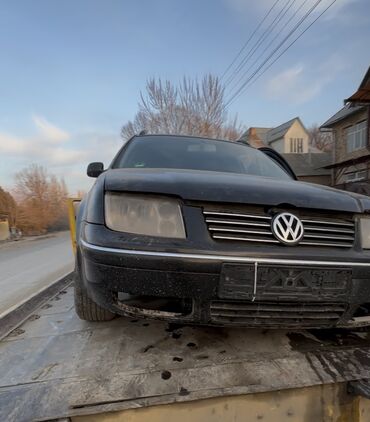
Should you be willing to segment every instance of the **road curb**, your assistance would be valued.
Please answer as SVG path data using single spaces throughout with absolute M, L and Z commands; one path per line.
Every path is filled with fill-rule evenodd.
M 72 271 L 41 290 L 0 318 L 0 341 L 20 325 L 44 303 L 59 293 L 59 292 L 72 283 L 72 277 L 73 273 Z
M 0 242 L 0 250 L 1 248 L 5 248 L 8 246 L 18 246 L 27 243 L 46 239 L 59 237 L 58 236 L 58 235 L 70 232 L 67 230 L 64 230 L 60 231 L 49 233 L 43 235 L 27 236 L 22 237 L 16 240 L 12 239 L 5 240 Z

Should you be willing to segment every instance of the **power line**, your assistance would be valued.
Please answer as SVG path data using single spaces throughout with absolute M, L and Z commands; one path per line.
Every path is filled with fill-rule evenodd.
M 249 86 L 251 85 L 261 77 L 278 59 L 296 42 L 313 24 L 331 7 L 337 0 L 333 0 L 331 4 L 326 7 L 323 12 L 306 27 L 302 33 L 297 36 L 270 64 L 265 68 L 261 74 L 257 76 L 254 81 L 253 80 Z
M 265 47 L 261 53 L 256 59 L 247 69 L 241 76 L 231 89 L 232 90 L 238 86 L 238 85 L 248 73 L 252 68 L 261 58 L 268 49 L 281 34 L 286 28 L 289 24 L 294 18 L 297 14 L 307 2 L 309 0 L 304 0 L 301 4 L 285 23 L 284 25 L 273 38 Z
M 245 87 L 243 91 L 244 91 L 248 88 L 254 83 L 280 58 L 289 48 L 293 46 L 298 39 L 301 38 L 306 31 L 324 14 L 337 0 L 333 0 L 318 16 L 318 17 L 311 22 L 286 48 L 261 72 L 258 76 Z M 243 92 L 240 92 L 237 97 L 236 97 L 230 101 L 225 106 L 229 105 L 239 97 L 242 93 Z
M 270 24 L 264 31 L 254 45 L 250 49 L 246 55 L 241 61 L 236 68 L 233 73 L 228 79 L 225 84 L 226 89 L 228 87 L 242 70 L 258 49 L 264 42 L 277 26 L 281 20 L 291 8 L 296 0 L 287 0 L 280 11 L 273 20 Z
M 290 4 L 292 0 L 287 0 L 284 5 L 280 11 L 269 25 L 250 49 L 246 55 L 236 67 L 233 72 L 225 82 L 225 87 L 227 87 L 240 72 L 245 65 L 248 61 L 253 56 L 255 52 L 264 41 L 269 34 L 275 28 L 279 21 L 276 24 L 276 22 L 289 4 Z M 290 5 L 284 14 L 287 13 L 286 12 L 291 6 Z M 295 1 L 297 0 L 293 0 L 293 2 Z
M 244 92 L 247 87 L 255 76 L 274 55 L 285 43 L 290 37 L 308 17 L 318 5 L 322 0 L 318 0 L 301 19 L 282 41 L 279 44 L 272 52 L 241 86 L 228 100 L 225 105 L 225 107 L 229 105 Z M 334 1 L 312 22 L 300 35 L 279 54 L 269 66 L 268 68 L 280 58 L 300 37 L 336 2 L 336 0 L 332 0 Z M 262 72 L 264 73 L 267 69 Z
M 276 48 L 272 50 L 262 63 L 258 66 L 256 70 L 251 73 L 251 74 L 242 84 L 231 96 L 227 102 L 227 104 L 234 100 L 235 97 L 240 95 L 239 94 L 256 74 L 274 55 L 284 44 L 290 37 L 302 24 L 308 17 L 318 5 L 322 0 L 317 0 L 315 4 L 308 10 L 296 24 L 292 29 L 283 39 L 277 46 Z
M 226 69 L 221 76 L 220 81 L 224 78 L 227 73 L 238 59 L 247 46 L 261 26 L 263 24 L 277 4 L 280 0 L 276 0 L 260 22 L 254 30 L 248 39 L 244 44 L 235 57 Z

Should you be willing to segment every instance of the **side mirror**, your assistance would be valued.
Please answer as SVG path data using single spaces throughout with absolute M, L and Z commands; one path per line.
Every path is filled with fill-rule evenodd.
M 89 164 L 87 168 L 87 175 L 90 177 L 96 178 L 97 177 L 102 173 L 104 172 L 104 164 L 101 162 L 93 162 Z

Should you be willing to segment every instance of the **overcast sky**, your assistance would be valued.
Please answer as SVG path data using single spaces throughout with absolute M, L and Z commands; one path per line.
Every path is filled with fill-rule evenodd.
M 221 75 L 275 0 L 248 1 L 244 0 L 61 0 L 1 0 L 0 5 L 0 186 L 12 189 L 14 173 L 31 163 L 45 164 L 50 171 L 65 178 L 71 192 L 89 187 L 90 181 L 85 175 L 86 164 L 91 161 L 104 161 L 107 166 L 122 143 L 119 134 L 121 126 L 135 115 L 140 90 L 144 88 L 147 77 L 158 76 L 177 82 L 182 76 L 199 77 L 208 72 Z M 370 62 L 370 0 L 337 0 L 333 7 L 284 55 L 230 107 L 230 115 L 237 114 L 244 126 L 275 126 L 298 115 L 306 125 L 322 123 L 342 106 L 343 100 L 357 88 Z M 276 11 L 289 1 L 292 6 L 285 19 L 305 0 L 279 0 Z M 302 12 L 314 4 L 316 0 L 308 0 L 294 19 L 299 19 Z M 322 0 L 314 17 L 332 0 Z M 249 63 L 248 68 L 258 56 L 260 49 Z M 270 36 L 278 36 L 278 27 Z

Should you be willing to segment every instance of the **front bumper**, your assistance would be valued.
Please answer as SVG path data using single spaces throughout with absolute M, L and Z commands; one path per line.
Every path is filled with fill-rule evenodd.
M 93 300 L 116 314 L 164 319 L 177 323 L 190 323 L 214 325 L 232 325 L 255 326 L 270 328 L 288 328 L 292 327 L 319 328 L 338 326 L 355 326 L 353 316 L 361 304 L 370 302 L 370 263 L 353 261 L 339 262 L 324 260 L 292 259 L 190 253 L 125 249 L 95 245 L 81 239 L 80 248 L 84 282 Z M 278 285 L 269 285 L 270 274 L 278 275 Z M 153 298 L 167 299 L 170 306 L 159 304 Z

